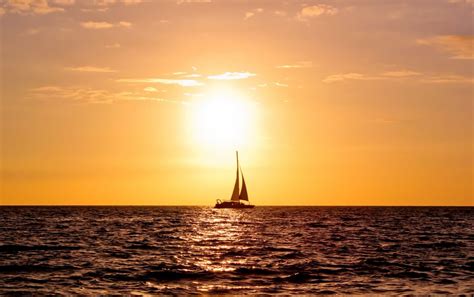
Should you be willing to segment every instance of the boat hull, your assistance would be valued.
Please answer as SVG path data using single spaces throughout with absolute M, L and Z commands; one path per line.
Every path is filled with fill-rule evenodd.
M 224 201 L 225 202 L 216 203 L 215 207 L 213 208 L 223 208 L 240 209 L 245 209 L 254 208 L 254 205 L 246 204 L 238 202 L 234 202 Z

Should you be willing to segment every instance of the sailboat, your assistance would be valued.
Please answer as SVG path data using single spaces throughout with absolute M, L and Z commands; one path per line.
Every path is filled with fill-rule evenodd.
M 234 187 L 230 201 L 222 201 L 218 198 L 216 203 L 215 208 L 252 208 L 255 206 L 248 203 L 249 200 L 247 189 L 245 182 L 243 173 L 239 163 L 238 155 L 238 151 L 236 151 L 237 167 L 236 179 Z M 242 186 L 241 191 L 239 185 L 239 181 L 240 174 L 242 177 Z M 242 201 L 248 201 L 244 203 Z M 239 192 L 240 189 L 240 194 Z

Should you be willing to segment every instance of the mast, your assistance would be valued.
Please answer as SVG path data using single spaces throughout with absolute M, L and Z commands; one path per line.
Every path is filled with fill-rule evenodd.
M 238 155 L 238 151 L 236 151 L 237 168 L 236 175 L 236 179 L 233 191 L 231 198 L 231 201 L 238 202 L 239 200 L 239 164 Z

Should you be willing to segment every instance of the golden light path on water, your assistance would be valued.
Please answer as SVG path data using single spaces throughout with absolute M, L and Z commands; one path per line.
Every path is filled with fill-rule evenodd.
M 247 212 L 238 210 L 226 209 L 215 210 L 203 209 L 196 218 L 193 219 L 191 231 L 184 239 L 188 242 L 187 251 L 175 258 L 177 264 L 189 267 L 194 266 L 207 272 L 224 274 L 228 272 L 234 272 L 240 267 L 245 267 L 256 260 L 253 256 L 246 257 L 246 250 L 252 249 L 252 245 L 248 245 L 253 239 L 256 223 L 255 218 Z M 250 286 L 220 283 L 221 284 L 212 284 L 195 281 L 191 281 L 189 287 L 193 287 L 202 292 L 252 289 L 258 289 L 255 285 Z M 173 288 L 173 284 L 168 284 L 164 285 L 151 282 L 147 282 L 147 286 L 162 290 L 168 290 Z M 179 284 L 176 288 L 184 286 Z

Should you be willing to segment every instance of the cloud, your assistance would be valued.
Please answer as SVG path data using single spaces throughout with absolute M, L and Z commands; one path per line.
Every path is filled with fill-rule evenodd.
M 186 104 L 186 101 L 169 99 L 157 97 L 152 93 L 148 92 L 131 92 L 129 91 L 113 92 L 107 90 L 90 88 L 76 87 L 48 86 L 44 86 L 35 89 L 31 89 L 28 94 L 28 98 L 31 99 L 46 101 L 57 101 L 83 103 L 108 103 L 108 104 L 121 101 L 152 101 L 179 104 Z
M 197 78 L 202 76 L 201 74 L 193 73 L 191 74 L 187 74 L 182 76 L 182 77 L 189 78 Z
M 173 72 L 172 75 L 177 76 L 184 78 L 197 78 L 202 76 L 201 74 L 195 73 L 190 73 L 183 71 L 175 71 L 177 72 Z M 194 67 L 192 67 L 193 71 L 196 71 L 196 68 Z
M 474 59 L 474 35 L 440 35 L 429 38 L 423 39 L 418 39 L 416 43 L 423 45 L 431 46 L 441 50 L 450 54 L 452 59 Z
M 254 16 L 256 14 L 253 12 L 246 12 L 245 15 L 244 19 L 246 20 Z
M 324 4 L 320 4 L 316 5 L 304 7 L 298 14 L 297 17 L 300 20 L 305 21 L 309 19 L 310 18 L 318 17 L 324 15 L 336 15 L 339 11 L 337 8 L 330 5 Z
M 245 79 L 251 77 L 256 76 L 256 74 L 247 72 L 226 72 L 222 74 L 208 76 L 207 78 L 213 80 L 234 80 Z
M 6 0 L 1 2 L 1 10 L 0 15 L 6 13 L 29 14 L 47 14 L 56 12 L 60 12 L 64 11 L 64 8 L 55 6 L 53 6 L 58 4 L 63 5 L 65 4 L 60 1 L 34 0 Z
M 287 15 L 287 13 L 285 11 L 277 10 L 272 13 L 276 16 L 283 17 Z
M 474 78 L 460 75 L 444 74 L 426 74 L 418 72 L 407 70 L 401 70 L 397 71 L 384 72 L 378 75 L 369 75 L 358 73 L 347 73 L 331 75 L 322 80 L 325 83 L 331 83 L 347 81 L 352 80 L 367 81 L 371 80 L 402 81 L 406 81 L 426 83 L 474 83 Z
M 327 77 L 323 80 L 323 82 L 328 83 L 338 82 L 346 80 L 365 80 L 374 79 L 372 78 L 360 73 L 342 73 L 344 74 L 339 74 L 331 75 Z
M 133 25 L 129 22 L 123 21 L 121 21 L 115 26 L 126 27 L 128 28 L 132 26 Z
M 37 28 L 31 28 L 32 29 L 28 29 L 26 32 L 27 35 L 35 35 L 39 33 L 40 33 L 41 29 Z
M 158 92 L 158 89 L 157 89 L 153 87 L 145 87 L 143 90 L 146 92 Z
M 179 6 L 179 4 L 190 3 L 210 3 L 213 1 L 211 0 L 177 0 L 176 2 Z
M 102 7 L 98 8 L 94 7 L 95 8 L 81 8 L 80 10 L 83 12 L 104 12 L 108 11 L 109 8 L 107 7 Z
M 309 68 L 313 67 L 313 65 L 311 61 L 301 61 L 293 64 L 289 64 L 281 65 L 276 66 L 276 68 L 286 69 L 293 68 Z
M 49 86 L 45 86 L 30 90 L 29 94 L 29 98 L 35 99 L 46 100 L 56 100 L 78 101 L 86 103 L 111 103 L 114 99 L 114 95 L 108 91 L 99 89 L 83 88 L 71 87 Z
M 107 67 L 103 67 L 85 66 L 81 66 L 79 67 L 66 67 L 65 69 L 69 71 L 84 72 L 90 72 L 107 73 L 118 72 L 115 70 L 111 69 Z
M 82 0 L 77 2 L 84 6 L 82 7 L 84 8 L 80 8 L 80 11 L 85 12 L 104 12 L 108 11 L 110 7 L 120 5 L 135 5 L 146 2 L 144 1 L 146 0 Z
M 75 2 L 75 0 L 52 0 L 51 2 L 58 5 L 65 6 L 70 6 L 74 4 Z
M 114 24 L 106 22 L 101 22 L 90 21 L 86 22 L 81 22 L 81 26 L 84 28 L 89 29 L 108 29 L 116 27 L 131 27 L 132 24 L 129 22 L 122 21 Z
M 179 85 L 185 87 L 190 87 L 199 86 L 203 85 L 203 84 L 195 80 L 187 79 L 173 79 L 153 78 L 147 78 L 143 79 L 118 79 L 117 82 L 130 83 L 155 83 L 173 85 Z
M 409 70 L 399 70 L 397 71 L 391 71 L 382 73 L 383 76 L 394 77 L 407 77 L 421 75 L 421 73 Z
M 118 43 L 113 43 L 115 44 L 111 44 L 105 45 L 105 48 L 119 48 L 122 46 Z
M 189 97 L 194 97 L 192 98 L 198 97 L 202 97 L 206 95 L 202 93 L 185 93 L 182 95 Z
M 100 6 L 104 7 L 105 6 L 109 6 L 117 4 L 133 5 L 142 3 L 145 1 L 141 0 L 94 0 L 92 4 L 94 6 Z
M 139 4 L 143 2 L 143 0 L 122 0 L 118 2 L 121 3 L 122 3 L 126 5 L 134 5 Z
M 257 8 L 255 9 L 254 9 L 245 13 L 244 21 L 245 20 L 246 20 L 254 16 L 259 13 L 263 12 L 265 10 L 262 8 Z
M 451 75 L 433 75 L 435 76 L 431 76 L 421 79 L 421 82 L 428 83 L 440 84 L 453 83 L 463 83 L 474 84 L 474 78 L 471 76 Z
M 384 72 L 377 75 L 370 75 L 359 73 L 351 72 L 353 73 L 346 73 L 331 75 L 325 78 L 323 82 L 327 83 L 331 83 L 344 81 L 349 80 L 399 80 L 408 79 L 419 76 L 423 75 L 422 73 L 410 70 L 403 69 L 401 70 L 397 70 Z
M 448 3 L 459 4 L 457 3 L 469 4 L 473 4 L 474 6 L 474 0 L 448 0 Z
M 87 22 L 81 22 L 81 26 L 87 29 L 104 29 L 113 28 L 114 26 L 113 24 L 106 22 L 96 22 L 91 21 Z

